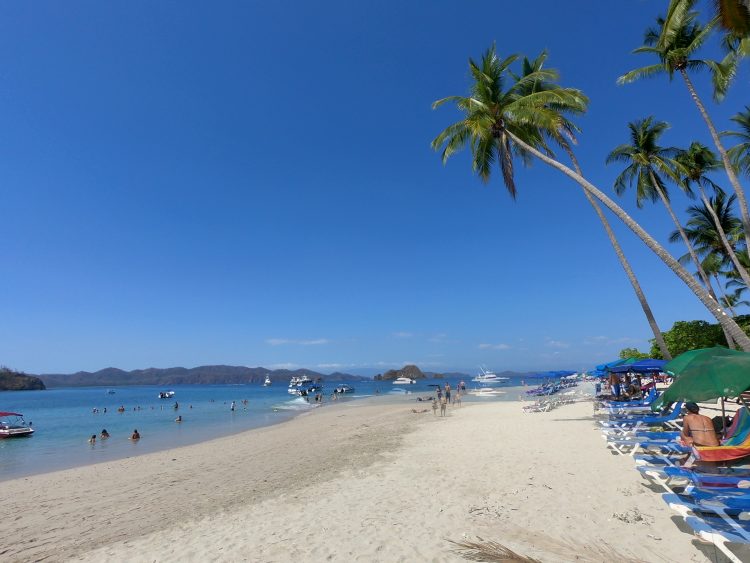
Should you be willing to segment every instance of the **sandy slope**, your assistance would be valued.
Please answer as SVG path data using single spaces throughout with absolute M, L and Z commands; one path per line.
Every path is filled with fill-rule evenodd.
M 572 539 L 580 546 L 600 545 L 603 540 L 621 553 L 649 561 L 706 561 L 712 550 L 699 550 L 671 519 L 672 513 L 657 495 L 645 487 L 630 458 L 611 456 L 591 421 L 591 403 L 576 403 L 548 413 L 523 414 L 518 403 L 474 404 L 452 409 L 446 418 L 411 413 L 414 403 L 337 405 L 277 426 L 171 451 L 7 482 L 0 484 L 0 501 L 8 514 L 19 514 L 18 519 L 0 527 L 0 559 L 14 561 L 72 559 L 86 561 L 459 561 L 446 540 L 481 537 L 500 541 L 521 553 L 549 561 L 571 561 L 585 549 L 567 550 L 559 544 Z

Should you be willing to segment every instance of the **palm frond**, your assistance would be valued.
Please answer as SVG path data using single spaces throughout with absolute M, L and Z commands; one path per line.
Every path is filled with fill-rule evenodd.
M 667 71 L 667 70 L 663 64 L 655 64 L 635 69 L 621 76 L 617 80 L 617 84 L 620 85 L 631 83 L 642 78 L 650 78 Z

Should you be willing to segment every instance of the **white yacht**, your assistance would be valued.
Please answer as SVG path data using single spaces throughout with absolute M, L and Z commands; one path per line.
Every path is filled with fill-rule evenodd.
M 485 384 L 500 383 L 508 380 L 510 378 L 498 376 L 493 372 L 486 369 L 480 366 L 480 374 L 473 378 L 472 381 Z
M 272 382 L 268 374 L 267 376 L 266 374 L 265 379 L 263 385 L 264 386 L 270 386 Z
M 292 395 L 303 396 L 312 395 L 322 391 L 322 385 L 319 377 L 317 381 L 316 381 L 305 375 L 301 376 L 292 376 L 288 389 L 288 393 Z
M 392 383 L 396 385 L 415 384 L 416 380 L 406 377 L 397 377 Z

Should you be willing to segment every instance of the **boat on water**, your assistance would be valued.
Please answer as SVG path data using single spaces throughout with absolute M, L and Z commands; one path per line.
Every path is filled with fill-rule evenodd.
M 397 378 L 393 381 L 393 384 L 398 385 L 414 384 L 417 382 L 414 379 L 402 376 Z
M 270 386 L 272 382 L 268 374 L 267 376 L 266 374 L 265 379 L 263 385 L 264 386 Z
M 163 399 L 169 399 L 174 397 L 176 392 L 172 391 L 163 391 L 158 393 L 158 398 Z
M 334 389 L 334 393 L 342 394 L 349 393 L 354 393 L 355 389 L 347 384 L 343 384 L 338 386 Z
M 114 394 L 117 392 L 113 389 L 108 389 L 106 392 L 106 394 Z
M 496 375 L 495 373 L 484 368 L 480 366 L 480 374 L 473 378 L 472 381 L 479 383 L 488 384 L 497 383 L 501 383 L 508 380 L 509 378 Z
M 22 414 L 10 412 L 0 412 L 0 439 L 10 438 L 29 437 L 34 433 L 34 429 L 28 424 L 25 421 Z
M 321 392 L 323 388 L 320 377 L 316 380 L 311 379 L 309 376 L 303 375 L 305 376 L 292 376 L 288 389 L 288 393 L 292 395 L 302 396 L 306 396 Z

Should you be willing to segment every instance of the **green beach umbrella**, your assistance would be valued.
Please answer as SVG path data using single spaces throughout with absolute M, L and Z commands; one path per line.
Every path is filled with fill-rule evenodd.
M 692 401 L 697 402 L 715 399 L 722 397 L 735 397 L 750 388 L 750 353 L 736 351 L 721 347 L 714 347 L 685 352 L 665 365 L 664 370 L 674 375 L 676 379 L 672 384 L 652 406 L 652 410 L 657 410 L 666 403 L 680 401 Z

